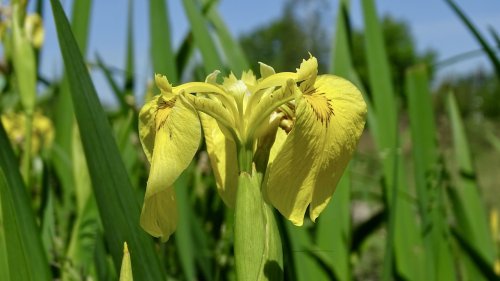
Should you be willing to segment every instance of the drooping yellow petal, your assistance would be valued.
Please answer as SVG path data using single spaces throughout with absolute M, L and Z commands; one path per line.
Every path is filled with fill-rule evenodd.
M 175 201 L 175 194 L 173 188 L 173 183 L 188 166 L 197 150 L 201 137 L 201 128 L 196 111 L 182 100 L 175 97 L 169 100 L 163 100 L 163 96 L 158 96 L 144 106 L 140 114 L 140 135 L 146 154 L 151 154 L 151 167 L 141 217 L 141 226 L 149 233 L 166 241 L 171 233 L 175 230 L 177 222 L 177 209 Z
M 214 173 L 219 194 L 227 206 L 231 208 L 235 208 L 236 190 L 238 179 L 238 165 L 236 153 L 236 145 L 234 141 L 224 135 L 216 120 L 204 113 L 200 113 L 200 118 L 204 133 L 207 149 L 213 172 Z
M 328 203 L 343 172 L 355 149 L 364 127 L 366 110 L 366 105 L 359 90 L 349 82 L 341 78 L 329 75 L 317 77 L 313 86 L 297 101 L 295 122 L 284 143 L 269 167 L 266 188 L 267 199 L 286 217 L 296 225 L 302 225 L 305 212 L 310 205 L 310 218 L 314 221 Z

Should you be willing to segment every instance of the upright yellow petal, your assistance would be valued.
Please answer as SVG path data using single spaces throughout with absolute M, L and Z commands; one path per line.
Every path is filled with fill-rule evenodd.
M 355 149 L 364 127 L 366 110 L 366 105 L 359 90 L 349 82 L 341 78 L 329 75 L 317 77 L 313 86 L 297 101 L 295 122 L 282 147 L 269 167 L 266 188 L 267 199 L 286 217 L 296 225 L 302 225 L 305 212 L 310 205 L 310 218 L 314 221 L 328 203 L 343 172 Z
M 201 129 L 197 113 L 192 107 L 176 97 L 165 101 L 162 96 L 154 97 L 152 102 L 146 104 L 140 114 L 140 129 L 141 140 L 147 154 L 151 154 L 151 167 L 141 217 L 141 226 L 149 233 L 166 241 L 171 233 L 175 230 L 177 222 L 177 212 L 174 189 L 172 185 L 182 172 L 187 168 L 198 148 L 201 137 Z
M 227 206 L 234 209 L 236 197 L 236 190 L 238 179 L 238 164 L 236 154 L 236 144 L 229 138 L 224 135 L 216 120 L 204 113 L 200 113 L 200 117 L 203 128 L 207 150 L 210 160 L 213 172 L 214 173 L 219 194 Z

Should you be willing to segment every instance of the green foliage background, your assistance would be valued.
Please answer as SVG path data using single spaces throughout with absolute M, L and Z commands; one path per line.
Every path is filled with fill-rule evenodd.
M 200 79 L 215 69 L 238 74 L 249 68 L 256 70 L 258 61 L 263 61 L 281 71 L 293 71 L 309 51 L 319 58 L 321 71 L 345 77 L 361 88 L 369 107 L 368 123 L 356 155 L 342 179 L 330 204 L 315 224 L 309 221 L 299 228 L 282 219 L 279 223 L 283 243 L 285 280 L 499 280 L 498 250 L 499 246 L 498 219 L 495 215 L 494 187 L 498 181 L 498 161 L 488 164 L 500 155 L 500 129 L 494 125 L 499 119 L 499 57 L 459 7 L 451 0 L 445 1 L 482 45 L 496 72 L 447 79 L 435 92 L 431 86 L 434 69 L 440 66 L 433 51 L 417 54 L 407 26 L 389 17 L 378 19 L 374 0 L 362 0 L 364 30 L 353 30 L 349 22 L 349 1 L 339 1 L 331 42 L 324 42 L 325 34 L 318 19 L 301 25 L 290 2 L 280 19 L 237 40 L 233 38 L 218 11 L 216 1 L 182 0 L 191 29 L 178 50 L 172 49 L 168 13 L 168 0 L 149 0 L 151 59 L 153 72 L 167 75 L 171 82 L 178 83 L 185 77 Z M 195 160 L 175 184 L 180 218 L 177 233 L 166 243 L 160 243 L 146 234 L 139 226 L 139 215 L 149 168 L 137 138 L 137 113 L 143 102 L 134 99 L 133 89 L 140 86 L 150 95 L 156 90 L 135 82 L 132 0 L 129 0 L 125 69 L 119 72 L 124 79 L 116 79 L 116 72 L 102 57 L 90 66 L 82 55 L 86 51 L 92 0 L 75 0 L 70 22 L 57 0 L 51 0 L 52 11 L 45 11 L 43 17 L 54 17 L 65 73 L 58 81 L 47 81 L 37 73 L 39 59 L 37 49 L 31 49 L 15 27 L 7 28 L 2 37 L 5 66 L 1 68 L 0 110 L 3 116 L 14 113 L 25 115 L 21 137 L 13 138 L 11 128 L 0 124 L 0 280 L 116 280 L 120 271 L 124 241 L 129 245 L 133 275 L 136 280 L 234 280 L 233 236 L 233 211 L 226 208 L 218 196 L 206 153 L 201 146 Z M 87 70 L 102 70 L 118 103 L 117 109 L 103 109 Z M 33 112 L 43 112 L 53 123 L 54 141 L 31 153 L 34 139 L 41 140 L 50 136 L 35 131 L 41 119 Z M 13 11 L 20 23 L 25 16 L 23 1 L 11 1 L 19 9 Z M 28 75 L 36 76 L 39 87 L 32 89 L 25 85 Z M 475 117 L 483 120 L 481 129 L 471 125 Z M 40 13 L 43 0 L 38 0 L 35 6 Z

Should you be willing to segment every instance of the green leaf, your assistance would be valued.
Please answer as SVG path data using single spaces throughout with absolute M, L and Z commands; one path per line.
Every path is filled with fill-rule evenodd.
M 9 139 L 0 121 L 0 165 L 0 207 L 2 208 L 3 236 L 6 242 L 6 250 L 9 269 L 9 273 L 15 275 L 16 280 L 51 280 L 51 274 L 49 270 L 49 266 L 40 237 L 40 232 L 36 224 L 35 217 L 31 207 L 31 203 L 18 170 L 19 166 L 10 145 Z
M 154 73 L 166 75 L 171 83 L 177 83 L 178 79 L 178 74 L 176 69 L 175 58 L 172 51 L 171 38 L 169 24 L 166 1 L 164 0 L 150 0 L 149 3 L 150 32 L 151 52 L 151 57 L 153 64 L 153 69 Z
M 387 210 L 383 209 L 373 215 L 368 219 L 359 225 L 353 230 L 351 248 L 352 252 L 359 252 L 363 243 L 370 235 L 374 234 L 374 232 L 378 230 L 385 220 L 387 215 Z
M 238 76 L 244 71 L 249 70 L 249 65 L 244 53 L 239 43 L 234 39 L 226 25 L 222 19 L 219 13 L 215 4 L 211 4 L 213 5 L 209 5 L 207 15 L 208 20 L 213 24 L 214 30 L 218 36 L 228 64 L 232 72 Z
M 319 251 L 321 251 L 329 264 L 333 265 L 333 271 L 338 280 L 351 280 L 350 253 L 351 244 L 350 197 L 350 174 L 348 169 L 342 177 L 338 184 L 331 201 L 318 219 L 317 226 L 317 230 L 316 243 Z M 327 275 L 322 277 L 327 279 Z
M 2 213 L 2 208 L 1 193 L 0 195 L 0 280 L 11 280 L 10 277 L 8 259 L 7 246 L 7 242 L 5 239 L 5 225 Z M 1 182 L 2 180 L 3 182 L 3 173 L 1 169 L 0 168 L 0 172 L 2 176 Z
M 133 19 L 133 0 L 128 0 L 128 8 L 127 31 L 127 44 L 126 51 L 125 72 L 126 74 L 123 89 L 126 95 L 134 96 L 134 88 L 135 80 L 134 75 L 135 71 L 134 50 L 133 27 L 134 22 Z
M 179 251 L 179 256 L 182 268 L 186 276 L 187 280 L 195 280 L 196 278 L 195 260 L 196 250 L 196 245 L 194 242 L 191 226 L 192 217 L 196 215 L 193 213 L 191 204 L 188 199 L 188 195 L 190 186 L 190 175 L 192 175 L 192 165 L 190 168 L 186 169 L 176 181 L 175 186 L 179 218 L 176 232 L 174 233 L 176 245 Z
M 73 107 L 71 103 L 71 98 L 70 91 L 66 75 L 62 79 L 59 91 L 59 95 L 56 107 L 56 116 L 55 120 L 56 132 L 56 143 L 61 147 L 62 151 L 68 155 L 71 155 L 71 150 L 73 118 Z M 75 0 L 73 3 L 72 28 L 79 46 L 83 54 L 85 54 L 87 47 L 88 32 L 92 0 Z M 56 165 L 65 167 L 63 163 L 56 163 Z
M 12 22 L 13 64 L 22 105 L 24 110 L 28 116 L 32 115 L 34 110 L 36 99 L 36 75 L 35 54 L 30 42 L 29 42 L 24 30 L 20 26 L 21 19 L 20 18 L 20 7 L 16 5 L 14 8 Z
M 63 191 L 63 208 L 65 213 L 70 212 L 72 200 L 74 182 L 72 164 L 72 151 L 74 119 L 74 113 L 69 83 L 65 72 L 59 86 L 59 91 L 55 103 L 54 121 L 55 129 L 55 141 L 52 148 L 51 159 L 55 168 L 58 177 L 61 181 Z M 72 27 L 80 49 L 85 54 L 87 48 L 88 34 L 92 2 L 92 0 L 74 0 L 72 10 Z M 61 228 L 68 229 L 69 220 L 63 220 Z M 65 237 L 66 233 L 62 233 L 63 235 L 62 240 L 70 239 Z
M 298 227 L 294 225 L 289 221 L 285 221 L 286 226 L 286 230 L 289 236 L 290 242 L 288 245 L 291 249 L 293 256 L 293 260 L 295 271 L 295 277 L 297 281 L 318 280 L 328 280 L 327 272 L 324 271 L 321 264 L 317 263 L 314 257 L 310 253 L 311 250 L 317 250 L 320 255 L 326 251 L 332 250 L 330 246 L 328 249 L 320 248 L 314 248 L 312 242 L 311 236 L 307 227 L 305 226 Z
M 97 54 L 96 57 L 97 61 L 97 65 L 103 72 L 105 78 L 109 86 L 110 86 L 115 97 L 118 100 L 121 111 L 123 112 L 129 107 L 125 99 L 125 95 L 124 91 L 120 88 L 118 84 L 114 78 L 112 73 L 110 69 L 106 66 L 101 57 Z
M 105 232 L 105 236 L 115 267 L 119 271 L 122 258 L 122 246 L 125 241 L 129 244 L 130 254 L 135 257 L 132 262 L 132 267 L 137 280 L 165 280 L 164 272 L 155 253 L 152 241 L 139 226 L 139 205 L 135 198 L 134 192 L 122 161 L 109 124 L 98 98 L 80 52 L 60 3 L 56 0 L 51 1 L 61 51 L 67 72 L 77 121 L 81 132 L 82 142 L 85 153 L 94 192 Z
M 488 131 L 486 136 L 491 145 L 494 147 L 498 154 L 499 152 L 500 154 L 500 138 L 495 136 L 491 131 Z
M 206 75 L 216 70 L 221 69 L 222 66 L 220 57 L 217 51 L 217 49 L 211 37 L 210 36 L 211 32 L 208 27 L 206 20 L 197 4 L 195 0 L 183 0 L 184 8 L 188 18 L 192 31 L 195 44 L 198 48 L 200 52 L 203 59 L 203 63 Z
M 495 54 L 495 52 L 492 47 L 491 48 L 482 35 L 472 22 L 458 6 L 454 1 L 450 0 L 444 0 L 452 9 L 467 27 L 481 46 L 487 55 L 493 65 L 496 72 L 496 76 L 500 78 L 500 60 Z
M 447 189 L 456 219 L 457 224 L 456 229 L 465 239 L 469 240 L 471 245 L 482 257 L 486 261 L 493 265 L 496 254 L 494 245 L 488 225 L 488 217 L 481 198 L 472 162 L 471 155 L 464 127 L 454 95 L 450 93 L 447 98 L 447 106 L 451 123 L 453 142 L 453 147 L 455 154 L 455 158 L 459 171 L 458 181 L 456 186 Z
M 436 132 L 432 102 L 427 75 L 426 66 L 420 65 L 409 69 L 406 74 L 406 84 L 408 96 L 410 124 L 416 187 L 424 232 L 424 240 L 427 256 L 427 275 L 430 280 L 450 280 L 456 278 L 454 271 L 453 260 L 451 253 L 449 237 L 446 221 L 445 213 L 444 191 L 439 166 L 436 139 Z
M 456 229 L 452 229 L 451 233 L 456 240 L 463 251 L 467 253 L 473 263 L 478 269 L 482 273 L 482 277 L 484 277 L 484 280 L 500 280 L 500 276 L 496 274 L 494 268 L 489 261 L 484 259 L 483 255 L 479 252 L 477 250 L 472 244 L 470 240 L 462 236 Z
M 375 139 L 378 149 L 381 153 L 384 175 L 384 186 L 385 202 L 388 212 L 388 232 L 384 264 L 383 279 L 388 280 L 394 272 L 409 280 L 420 280 L 419 275 L 423 267 L 421 263 L 424 257 L 415 253 L 415 249 L 421 249 L 420 229 L 416 221 L 412 203 L 406 199 L 408 191 L 402 156 L 397 154 L 399 147 L 398 141 L 397 106 L 390 75 L 388 59 L 384 44 L 382 32 L 373 0 L 362 0 L 366 41 L 365 49 L 367 58 L 370 86 L 373 98 L 376 123 Z

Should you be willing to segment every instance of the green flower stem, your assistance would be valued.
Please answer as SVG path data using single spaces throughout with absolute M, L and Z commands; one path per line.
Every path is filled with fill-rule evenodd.
M 30 182 L 29 181 L 30 177 L 31 165 L 32 136 L 33 118 L 33 114 L 29 112 L 26 112 L 25 127 L 25 135 L 23 151 L 22 166 L 22 175 L 26 186 L 30 186 Z
M 249 174 L 253 173 L 252 172 L 252 168 L 253 154 L 252 144 L 250 144 L 246 143 L 246 144 L 238 146 L 238 152 L 237 150 L 239 168 L 240 172 L 245 172 Z
M 261 191 L 262 174 L 258 173 L 254 170 L 252 175 L 245 171 L 241 172 L 238 181 L 238 186 L 235 215 L 234 232 L 235 241 L 234 245 L 236 269 L 237 280 L 241 281 L 270 280 L 283 280 L 283 271 L 282 248 L 281 242 L 276 220 L 272 209 L 264 200 Z

